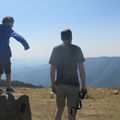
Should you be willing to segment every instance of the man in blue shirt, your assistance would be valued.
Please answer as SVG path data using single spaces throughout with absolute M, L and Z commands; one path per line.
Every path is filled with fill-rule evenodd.
M 64 110 L 65 104 L 66 99 L 67 99 L 68 113 L 68 119 L 71 120 L 76 120 L 76 114 L 72 115 L 71 112 L 72 108 L 75 108 L 78 100 L 79 92 L 80 87 L 79 78 L 81 78 L 81 91 L 87 91 L 86 86 L 85 72 L 84 67 L 84 63 L 85 59 L 83 55 L 82 50 L 77 46 L 73 44 L 72 43 L 72 33 L 70 29 L 67 29 L 61 32 L 61 38 L 63 42 L 63 44 L 57 46 L 53 49 L 49 62 L 51 64 L 50 68 L 51 84 L 52 90 L 55 94 L 56 93 L 57 111 L 56 115 L 55 120 L 61 120 L 62 114 Z M 79 75 L 78 73 L 79 70 Z
M 6 92 L 14 92 L 14 90 L 11 86 L 11 63 L 10 58 L 12 57 L 12 53 L 9 45 L 10 40 L 9 42 L 10 37 L 12 37 L 16 39 L 18 41 L 23 45 L 25 50 L 29 49 L 29 46 L 25 39 L 20 35 L 13 31 L 15 30 L 12 29 L 14 22 L 14 21 L 13 17 L 7 16 L 8 17 L 4 17 L 2 21 L 2 24 L 0 24 L 0 80 L 3 73 L 3 71 L 6 75 Z M 0 87 L 0 93 L 1 95 L 3 91 Z

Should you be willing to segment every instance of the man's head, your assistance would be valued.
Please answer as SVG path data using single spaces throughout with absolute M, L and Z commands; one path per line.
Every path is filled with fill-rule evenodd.
M 61 38 L 64 43 L 71 43 L 72 41 L 72 33 L 70 29 L 65 29 L 65 30 L 61 32 Z
M 9 25 L 12 29 L 14 22 L 14 18 L 9 16 L 7 16 L 2 19 L 2 24 Z

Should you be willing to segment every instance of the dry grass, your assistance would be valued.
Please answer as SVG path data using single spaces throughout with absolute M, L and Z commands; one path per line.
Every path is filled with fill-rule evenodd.
M 88 95 L 94 97 L 92 98 L 91 98 L 83 100 L 83 108 L 77 112 L 77 120 L 119 120 L 120 118 L 120 104 L 119 106 L 120 100 L 120 93 L 116 95 L 112 92 L 116 90 L 114 89 L 94 89 L 90 88 L 88 91 Z M 56 108 L 55 101 L 55 95 L 52 96 L 49 89 L 40 89 L 22 88 L 14 88 L 16 89 L 16 93 L 20 93 L 25 94 L 29 96 L 30 103 L 32 115 L 32 120 L 54 120 Z M 62 119 L 63 120 L 67 120 L 67 109 L 65 109 Z M 118 91 L 120 92 L 119 89 Z

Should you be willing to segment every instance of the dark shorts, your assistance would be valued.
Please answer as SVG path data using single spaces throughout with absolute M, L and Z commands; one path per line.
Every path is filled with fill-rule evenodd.
M 11 63 L 10 59 L 1 59 L 0 57 L 0 74 L 4 74 L 3 73 L 7 74 L 11 73 Z

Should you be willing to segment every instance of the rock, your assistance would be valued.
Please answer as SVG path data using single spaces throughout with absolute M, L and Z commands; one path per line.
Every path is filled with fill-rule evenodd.
M 111 94 L 118 95 L 119 93 L 119 91 L 115 90 L 111 92 L 113 93 Z
M 0 120 L 32 120 L 31 118 L 31 114 L 29 101 L 29 97 L 26 95 L 17 95 L 7 94 L 5 95 L 1 95 L 0 98 Z
M 86 94 L 85 99 L 96 99 L 92 96 L 87 95 Z

